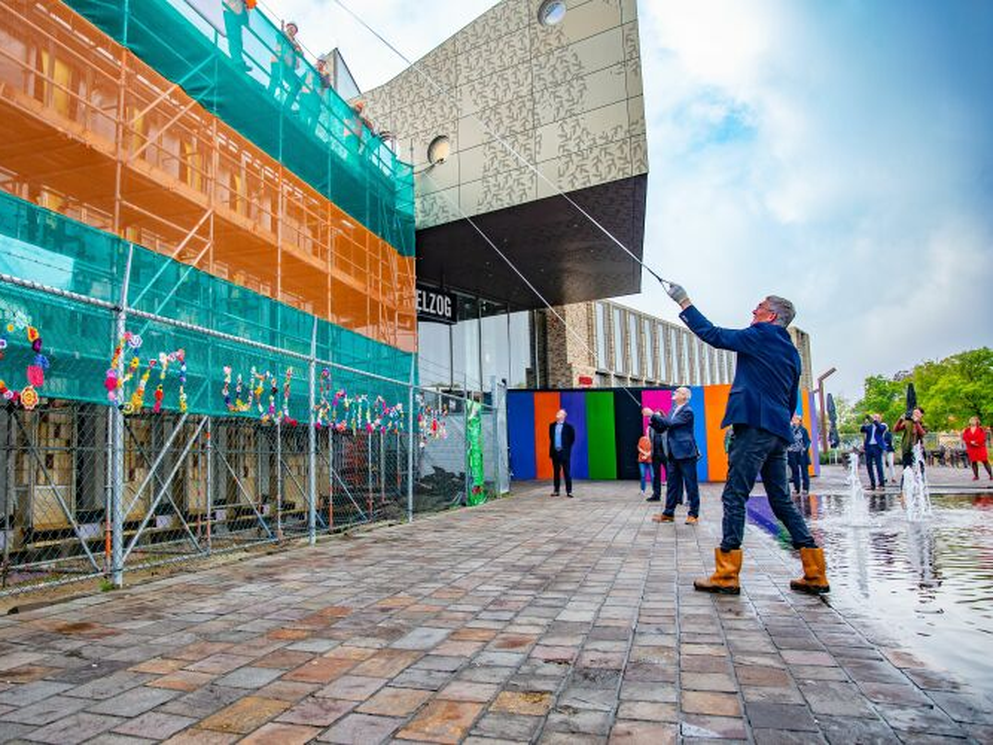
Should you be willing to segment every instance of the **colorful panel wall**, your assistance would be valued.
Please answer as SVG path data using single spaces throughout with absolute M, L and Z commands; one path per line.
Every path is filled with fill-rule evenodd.
M 511 391 L 508 395 L 508 423 L 512 477 L 518 480 L 551 479 L 552 471 L 549 455 L 549 426 L 560 408 L 567 410 L 567 420 L 576 430 L 576 442 L 572 453 L 573 476 L 578 479 L 609 480 L 634 480 L 638 478 L 637 457 L 637 442 L 647 426 L 647 419 L 640 414 L 643 407 L 668 411 L 672 408 L 672 389 L 601 389 L 596 390 L 542 391 Z M 726 430 L 721 425 L 730 389 L 728 385 L 692 387 L 690 405 L 694 412 L 695 434 L 701 457 L 697 463 L 699 481 L 722 481 L 726 479 L 728 466 L 725 446 Z M 798 397 L 798 409 L 812 438 L 810 474 L 819 475 L 818 421 L 813 393 L 801 391 Z

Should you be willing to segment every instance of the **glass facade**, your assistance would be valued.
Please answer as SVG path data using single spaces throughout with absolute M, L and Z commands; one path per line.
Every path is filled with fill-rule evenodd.
M 614 361 L 613 369 L 622 374 L 627 374 L 627 369 L 626 360 L 624 352 L 624 335 L 623 312 L 620 308 L 613 308 L 613 335 Z
M 652 328 L 652 322 L 647 318 L 643 318 L 642 323 L 646 364 L 646 377 L 650 379 L 657 379 L 657 356 L 655 353 L 655 347 L 653 343 Z
M 602 303 L 597 303 L 595 307 L 595 320 L 596 352 L 597 356 L 596 365 L 598 369 L 610 369 L 608 354 L 607 332 L 608 324 L 608 307 Z
M 628 325 L 627 344 L 632 376 L 637 377 L 642 377 L 642 363 L 641 352 L 642 344 L 639 332 L 639 320 L 637 315 L 630 313 L 628 315 Z
M 422 321 L 418 323 L 419 341 L 419 382 L 421 386 L 446 390 L 490 391 L 492 382 L 505 383 L 512 388 L 525 388 L 536 384 L 528 375 L 534 368 L 534 336 L 531 310 L 509 313 L 505 305 L 457 294 L 457 323 L 453 325 Z

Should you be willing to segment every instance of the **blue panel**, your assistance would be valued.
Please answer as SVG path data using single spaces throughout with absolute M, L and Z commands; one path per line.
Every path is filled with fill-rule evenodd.
M 691 392 L 691 399 L 689 404 L 694 413 L 694 434 L 698 449 L 702 456 L 697 462 L 697 473 L 699 482 L 706 482 L 709 478 L 707 450 L 707 438 L 704 393 L 703 387 L 695 386 L 690 388 Z
M 568 421 L 575 428 L 575 444 L 572 451 L 571 465 L 573 478 L 580 479 L 589 479 L 588 441 L 586 415 L 585 392 L 579 391 L 577 392 L 562 392 L 560 396 L 561 406 L 567 413 Z
M 510 466 L 512 478 L 516 480 L 532 480 L 536 477 L 534 416 L 535 418 L 534 397 L 533 392 L 509 392 L 507 402 L 507 420 L 510 455 Z

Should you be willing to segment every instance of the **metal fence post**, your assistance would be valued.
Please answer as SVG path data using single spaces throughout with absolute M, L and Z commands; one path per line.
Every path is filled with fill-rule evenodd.
M 501 483 L 501 460 L 499 457 L 499 403 L 500 387 L 495 376 L 491 376 L 491 414 L 493 423 L 492 430 L 492 441 L 493 445 L 492 449 L 494 481 L 494 496 L 499 496 Z
M 308 525 L 309 544 L 316 544 L 316 503 L 317 481 L 315 411 L 316 362 L 318 321 L 315 316 L 312 331 L 311 355 L 309 362 L 309 401 L 308 434 Z
M 213 499 L 213 455 L 212 432 L 212 417 L 208 416 L 206 426 L 205 436 L 206 438 L 206 501 L 205 499 L 207 541 L 206 542 L 206 549 L 208 556 L 211 552 L 212 548 Z
M 110 469 L 112 490 L 111 495 L 112 529 L 111 564 L 111 576 L 114 587 L 123 587 L 123 514 L 124 488 L 124 429 L 123 412 L 119 405 L 113 407 L 111 416 L 112 428 L 112 460 Z M 113 342 L 114 348 L 121 343 L 125 335 L 130 277 L 134 248 L 133 244 L 129 243 L 128 253 L 122 285 L 120 302 L 115 314 L 117 336 Z M 123 378 L 124 370 L 124 357 L 123 352 L 118 357 L 117 373 L 119 380 Z
M 414 494 L 414 449 L 419 445 L 419 434 L 414 431 L 417 426 L 417 417 L 414 410 L 415 398 L 412 381 L 408 388 L 408 426 L 407 449 L 407 503 L 408 523 L 413 522 Z

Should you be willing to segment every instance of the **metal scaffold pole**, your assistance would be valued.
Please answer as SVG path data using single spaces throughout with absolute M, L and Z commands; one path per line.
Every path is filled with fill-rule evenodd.
M 308 529 L 309 541 L 312 546 L 316 542 L 317 476 L 317 454 L 315 420 L 315 399 L 317 340 L 318 321 L 315 316 L 312 330 L 311 353 L 309 364 L 309 400 L 308 433 Z
M 205 430 L 206 446 L 206 497 L 205 501 L 207 538 L 206 543 L 206 550 L 209 555 L 212 548 L 213 498 L 213 453 L 212 430 L 212 418 L 208 416 Z
M 123 587 L 123 518 L 124 484 L 124 420 L 120 400 L 118 406 L 112 407 L 111 420 L 112 424 L 111 481 L 112 542 L 111 547 L 111 578 L 115 587 Z M 122 285 L 120 302 L 116 312 L 116 338 L 113 342 L 114 346 L 122 343 L 126 330 L 127 311 L 130 276 L 134 249 L 133 244 L 129 244 L 128 255 Z M 117 368 L 118 381 L 123 379 L 124 369 L 123 351 L 118 357 Z

